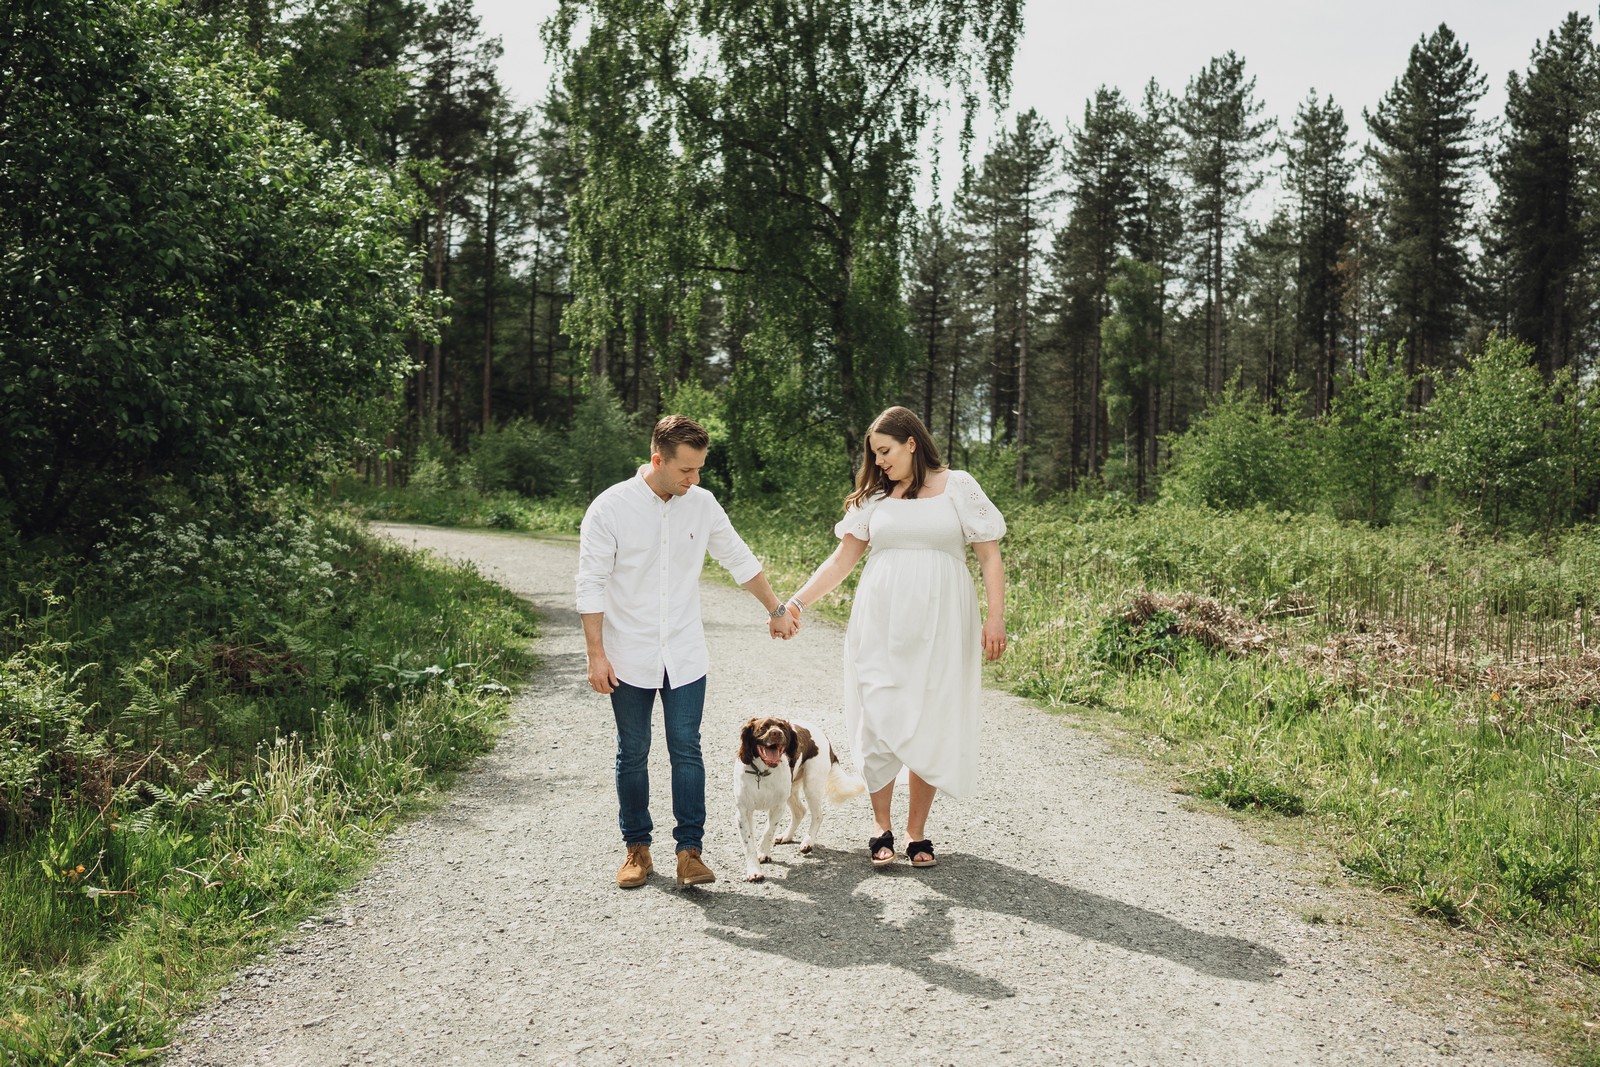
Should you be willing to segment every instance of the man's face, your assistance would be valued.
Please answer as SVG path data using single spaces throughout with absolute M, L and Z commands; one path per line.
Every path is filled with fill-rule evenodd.
M 707 450 L 680 445 L 669 458 L 654 452 L 651 457 L 651 471 L 647 478 L 653 488 L 659 495 L 682 496 L 700 481 L 700 472 L 705 463 Z

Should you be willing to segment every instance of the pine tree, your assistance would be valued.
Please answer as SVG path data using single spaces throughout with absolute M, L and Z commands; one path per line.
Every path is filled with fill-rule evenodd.
M 428 278 L 433 293 L 441 296 L 449 291 L 449 266 L 457 225 L 471 210 L 464 199 L 467 184 L 503 91 L 494 72 L 502 51 L 498 40 L 484 40 L 470 0 L 445 0 L 424 22 L 420 77 L 404 110 L 408 155 L 415 165 L 428 204 L 426 215 L 419 220 L 417 242 L 426 249 Z M 437 336 L 428 346 L 417 383 L 417 408 L 425 433 L 442 430 L 445 372 L 443 340 Z M 453 407 L 454 438 L 460 439 L 461 406 L 458 396 Z
M 1039 283 L 1040 244 L 1051 207 L 1063 195 L 1057 184 L 1060 172 L 1059 141 L 1036 112 L 1031 109 L 1019 115 L 1014 129 L 1003 134 L 986 157 L 977 176 L 958 193 L 957 208 L 969 232 L 975 261 L 988 284 L 984 296 L 989 309 L 992 370 L 990 426 L 995 440 L 1015 445 L 1019 449 L 1018 484 L 1025 479 L 1023 452 L 1030 444 L 1028 419 L 1030 358 L 1037 301 L 1033 295 Z
M 1474 165 L 1481 129 L 1473 110 L 1487 84 L 1466 49 L 1445 24 L 1412 47 L 1406 70 L 1365 119 L 1377 143 L 1369 146 L 1380 196 L 1380 223 L 1384 246 L 1387 303 L 1392 313 L 1391 331 L 1404 345 L 1406 376 L 1415 380 L 1446 365 L 1460 336 L 1472 287 L 1468 252 Z M 1413 403 L 1424 403 L 1431 387 L 1423 380 Z
M 1600 98 L 1600 67 L 1589 18 L 1573 13 L 1534 50 L 1526 77 L 1513 73 L 1508 77 L 1505 136 L 1493 170 L 1501 195 L 1495 212 L 1496 234 L 1494 253 L 1506 275 L 1505 309 L 1509 331 L 1532 344 L 1537 362 L 1547 377 L 1573 364 L 1593 340 L 1595 299 L 1599 297 L 1593 207 L 1585 195 L 1596 176 L 1592 126 Z
M 968 283 L 959 243 L 944 217 L 943 208 L 936 204 L 923 215 L 911 243 L 908 291 L 908 323 L 917 348 L 911 364 L 906 403 L 921 414 L 936 440 L 943 439 L 947 459 L 954 456 L 964 426 L 969 421 L 973 368 L 968 351 L 971 341 Z
M 1314 414 L 1327 412 L 1339 367 L 1340 340 L 1344 331 L 1345 275 L 1340 266 L 1351 238 L 1354 165 L 1349 158 L 1350 141 L 1343 111 L 1331 97 L 1322 101 L 1314 89 L 1297 110 L 1291 135 L 1285 147 L 1287 162 L 1285 185 L 1294 209 L 1294 238 L 1297 259 L 1298 327 L 1295 368 L 1303 372 L 1298 354 L 1301 344 L 1309 350 L 1312 362 L 1309 376 Z
M 1058 329 L 1058 339 L 1071 369 L 1068 384 L 1074 410 L 1070 419 L 1056 421 L 1071 426 L 1071 452 L 1074 474 L 1098 471 L 1107 446 L 1101 324 L 1110 310 L 1109 284 L 1113 267 L 1126 252 L 1138 198 L 1135 169 L 1135 128 L 1139 120 L 1116 90 L 1102 87 L 1085 106 L 1082 126 L 1070 129 L 1066 168 L 1069 210 L 1066 226 L 1057 234 L 1052 251 L 1052 267 L 1065 304 L 1058 326 L 1070 323 L 1070 331 Z
M 1207 323 L 1205 384 L 1210 395 L 1220 392 L 1227 375 L 1225 338 L 1227 257 L 1235 243 L 1245 202 L 1265 178 L 1258 166 L 1271 149 L 1267 136 L 1274 124 L 1272 120 L 1256 120 L 1264 105 L 1255 96 L 1255 77 L 1245 78 L 1244 60 L 1231 51 L 1214 59 L 1190 81 L 1178 109 L 1178 122 L 1185 136 L 1183 168 L 1190 184 L 1190 227 L 1195 239 L 1193 254 L 1194 279 L 1205 295 Z
M 1161 351 L 1161 320 L 1164 313 L 1160 274 L 1155 266 L 1126 258 L 1119 260 L 1108 282 L 1112 311 L 1102 322 L 1105 392 L 1110 423 L 1122 429 L 1124 462 L 1132 468 L 1134 493 L 1139 500 L 1147 497 L 1154 474 L 1154 444 L 1161 383 L 1167 367 Z

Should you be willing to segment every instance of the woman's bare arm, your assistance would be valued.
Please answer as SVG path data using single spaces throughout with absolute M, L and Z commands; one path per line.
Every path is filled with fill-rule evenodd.
M 798 599 L 801 607 L 806 607 L 835 589 L 851 572 L 869 547 L 869 543 L 847 533 L 841 540 L 837 548 L 816 570 L 813 574 L 791 599 Z M 791 605 L 790 614 L 799 618 Z

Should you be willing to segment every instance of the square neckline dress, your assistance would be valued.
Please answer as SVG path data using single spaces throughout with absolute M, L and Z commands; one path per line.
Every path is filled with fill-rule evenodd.
M 971 794 L 976 781 L 978 736 L 981 723 L 981 624 L 975 584 L 967 565 L 967 544 L 998 540 L 1005 531 L 1004 519 L 969 473 L 951 469 L 942 494 L 909 500 L 881 495 L 850 509 L 834 530 L 839 538 L 851 533 L 871 546 L 856 590 L 844 643 L 844 716 L 852 754 L 870 792 L 894 781 L 903 764 L 936 788 L 958 797 Z

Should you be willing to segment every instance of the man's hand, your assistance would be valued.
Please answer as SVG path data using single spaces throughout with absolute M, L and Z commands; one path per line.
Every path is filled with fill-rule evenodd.
M 588 681 L 591 687 L 599 693 L 608 695 L 615 691 L 619 681 L 607 657 L 603 654 L 588 656 Z
M 799 622 L 791 616 L 790 612 L 786 612 L 782 615 L 768 620 L 769 634 L 773 639 L 780 638 L 787 640 L 794 636 L 799 630 Z

